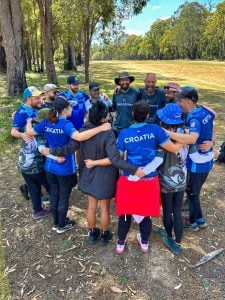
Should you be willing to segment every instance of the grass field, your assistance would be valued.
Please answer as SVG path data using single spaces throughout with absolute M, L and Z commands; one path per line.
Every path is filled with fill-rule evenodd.
M 174 258 L 160 243 L 158 236 L 153 232 L 153 245 L 149 256 L 142 256 L 135 247 L 135 241 L 131 238 L 132 246 L 123 257 L 116 257 L 114 253 L 114 243 L 104 250 L 99 246 L 92 250 L 85 246 L 86 227 L 85 222 L 85 203 L 82 194 L 75 190 L 73 193 L 70 214 L 76 217 L 78 226 L 75 231 L 59 237 L 51 233 L 49 220 L 35 223 L 30 218 L 30 204 L 22 200 L 18 192 L 17 187 L 22 181 L 21 177 L 16 169 L 15 158 L 18 151 L 18 143 L 11 143 L 10 132 L 12 121 L 11 114 L 18 106 L 21 98 L 10 99 L 6 94 L 6 83 L 4 74 L 0 74 L 0 140 L 1 148 L 0 169 L 1 187 L 0 212 L 0 240 L 0 299 L 20 299 L 133 299 L 137 300 L 154 299 L 221 299 L 225 299 L 224 265 L 225 261 L 216 260 L 216 264 L 210 263 L 201 269 L 193 269 L 193 263 L 202 255 L 217 247 L 225 247 L 224 234 L 225 230 L 224 219 L 225 208 L 224 201 L 225 187 L 220 183 L 224 181 L 224 166 L 216 166 L 204 190 L 204 205 L 210 225 L 207 231 L 201 231 L 197 237 L 191 233 L 187 233 L 184 240 L 184 252 L 179 259 Z M 200 102 L 209 106 L 217 111 L 218 117 L 215 124 L 217 140 L 217 147 L 225 138 L 225 64 L 221 62 L 189 61 L 97 61 L 91 63 L 91 80 L 100 82 L 103 91 L 112 97 L 114 85 L 114 79 L 120 72 L 125 70 L 136 77 L 132 86 L 137 88 L 142 86 L 145 73 L 150 72 L 156 72 L 158 79 L 158 86 L 162 87 L 169 81 L 178 82 L 181 86 L 192 85 L 199 89 L 200 97 Z M 45 75 L 27 73 L 27 85 L 34 85 L 41 89 L 46 82 Z M 58 77 L 61 91 L 66 88 L 66 79 L 69 73 L 59 72 Z M 113 286 L 119 286 L 124 293 L 116 294 L 109 289 Z M 112 227 L 116 232 L 116 219 L 113 210 Z M 78 77 L 83 81 L 83 68 L 78 71 Z M 88 91 L 88 85 L 81 83 L 81 89 Z M 74 252 L 69 249 L 75 245 Z M 173 289 L 181 284 L 181 288 Z M 159 220 L 153 222 L 159 225 Z M 94 259 L 95 265 L 90 265 Z M 15 266 L 14 271 L 9 272 Z M 85 271 L 81 264 L 86 267 Z

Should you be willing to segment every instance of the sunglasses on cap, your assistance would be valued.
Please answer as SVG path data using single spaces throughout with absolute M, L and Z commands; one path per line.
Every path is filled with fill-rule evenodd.
M 170 91 L 168 90 L 175 92 L 177 92 L 176 88 L 175 88 L 172 86 L 166 85 L 168 86 L 164 86 L 164 90 L 166 91 Z

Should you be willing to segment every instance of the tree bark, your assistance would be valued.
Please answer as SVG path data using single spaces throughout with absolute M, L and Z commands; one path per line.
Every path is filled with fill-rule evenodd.
M 0 34 L 0 71 L 4 71 L 5 72 L 7 67 L 6 60 L 6 56 L 4 47 L 2 45 L 2 37 Z
M 2 31 L 3 42 L 6 54 L 7 68 L 7 77 L 8 95 L 13 96 L 22 93 L 26 86 L 25 70 L 24 63 L 23 33 L 23 21 L 21 5 L 21 0 L 0 0 L 0 20 Z
M 54 63 L 54 57 L 53 42 L 52 21 L 52 0 L 36 0 L 39 7 L 40 16 L 43 46 L 44 58 L 46 70 L 47 79 L 49 83 L 53 83 L 57 85 L 57 78 Z

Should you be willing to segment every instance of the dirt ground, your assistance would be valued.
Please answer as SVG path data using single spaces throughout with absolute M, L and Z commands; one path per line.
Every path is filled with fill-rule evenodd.
M 195 267 L 196 262 L 207 253 L 216 249 L 225 248 L 225 205 L 224 198 L 225 190 L 224 179 L 225 165 L 216 165 L 210 175 L 203 191 L 202 203 L 209 228 L 195 232 L 184 231 L 183 250 L 182 255 L 174 256 L 164 246 L 158 233 L 158 229 L 161 224 L 161 219 L 154 219 L 150 251 L 147 255 L 141 253 L 135 238 L 138 228 L 134 223 L 129 235 L 128 245 L 124 254 L 119 256 L 115 252 L 117 224 L 113 202 L 111 206 L 112 218 L 111 227 L 114 233 L 114 239 L 110 244 L 104 247 L 99 245 L 89 246 L 86 241 L 87 233 L 85 216 L 86 204 L 85 197 L 75 188 L 71 197 L 69 215 L 76 220 L 75 228 L 63 234 L 59 235 L 51 230 L 51 217 L 40 221 L 32 221 L 30 201 L 23 200 L 17 187 L 23 182 L 21 176 L 17 170 L 14 156 L 1 162 L 0 173 L 1 180 L 0 184 L 1 196 L 0 204 L 2 219 L 2 245 L 5 257 L 5 269 L 3 273 L 4 278 L 8 278 L 11 299 L 110 299 L 225 299 L 225 253 L 199 267 Z

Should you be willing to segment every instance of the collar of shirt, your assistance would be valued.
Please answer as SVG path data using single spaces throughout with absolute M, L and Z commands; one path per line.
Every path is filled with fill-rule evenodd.
M 37 109 L 32 108 L 28 106 L 24 103 L 20 105 L 22 106 L 21 107 L 29 114 L 33 114 L 31 113 L 37 112 Z
M 141 122 L 143 123 L 135 123 L 130 126 L 130 128 L 138 128 L 142 127 L 146 125 L 146 122 Z
M 189 121 L 193 116 L 193 114 L 197 113 L 195 112 L 200 112 L 201 108 L 199 107 L 194 108 L 191 112 L 190 111 L 187 115 L 187 121 Z

